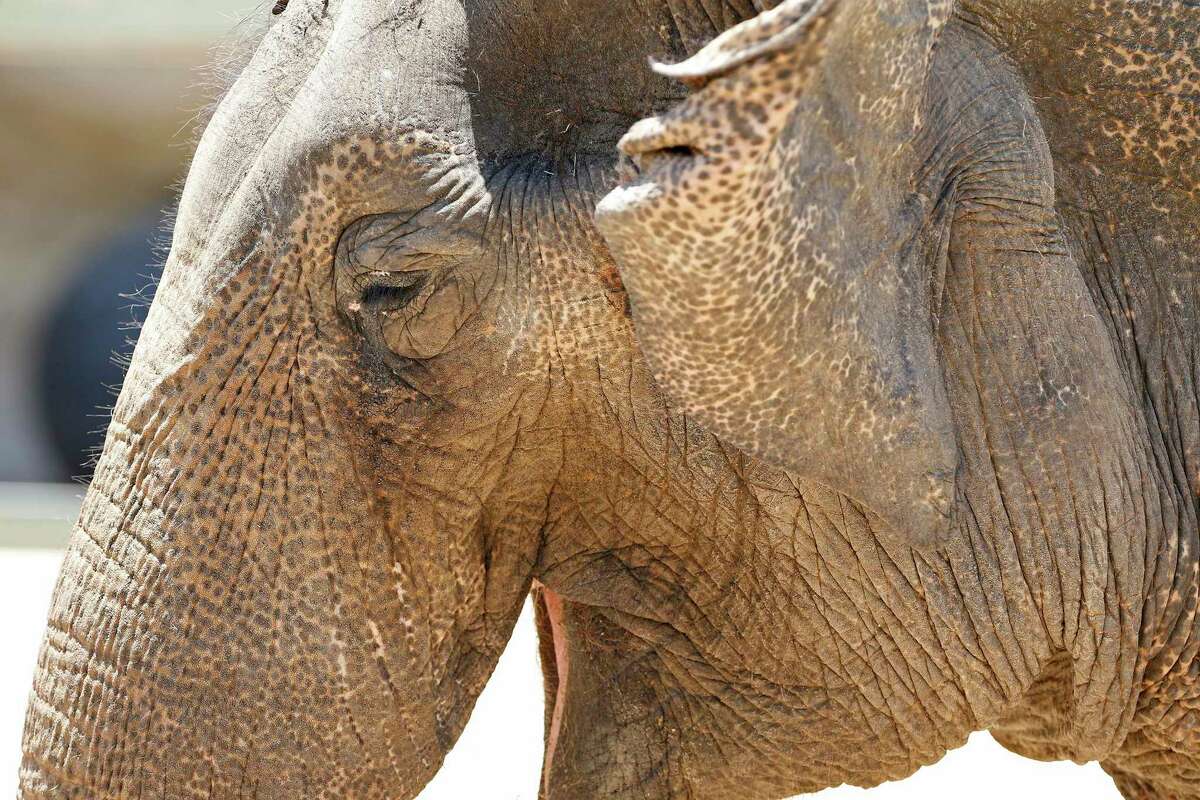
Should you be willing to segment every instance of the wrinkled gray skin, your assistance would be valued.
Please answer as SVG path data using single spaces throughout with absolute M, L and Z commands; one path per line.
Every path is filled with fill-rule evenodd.
M 889 0 L 783 4 L 688 60 L 711 37 L 766 10 L 759 3 L 707 0 L 291 0 L 207 127 L 186 185 L 167 270 L 133 360 L 54 600 L 26 727 L 21 798 L 412 798 L 431 777 L 463 726 L 532 585 L 536 587 L 548 701 L 545 799 L 775 798 L 845 782 L 868 785 L 905 776 L 986 727 L 1015 750 L 1040 758 L 1101 759 L 1128 798 L 1197 798 L 1196 476 L 1197 459 L 1194 98 L 1197 9 L 1177 4 Z M 615 142 L 641 117 L 621 146 L 641 169 L 617 189 Z M 658 75 L 645 68 L 647 54 L 678 65 Z

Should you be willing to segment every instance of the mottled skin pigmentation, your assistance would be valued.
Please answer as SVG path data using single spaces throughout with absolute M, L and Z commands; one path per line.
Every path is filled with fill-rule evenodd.
M 1196 478 L 1198 433 L 1192 64 L 1200 11 L 1183 3 L 940 2 L 765 3 L 733 0 L 290 0 L 205 131 L 182 198 L 171 256 L 127 379 L 56 592 L 26 725 L 21 798 L 414 798 L 459 734 L 531 587 L 536 586 L 549 700 L 544 800 L 771 799 L 846 782 L 868 785 L 905 776 L 986 727 L 1013 749 L 1040 758 L 1100 759 L 1129 798 L 1197 798 Z M 616 140 L 641 117 L 623 146 L 642 169 L 617 191 Z M 646 55 L 677 66 L 650 72 Z

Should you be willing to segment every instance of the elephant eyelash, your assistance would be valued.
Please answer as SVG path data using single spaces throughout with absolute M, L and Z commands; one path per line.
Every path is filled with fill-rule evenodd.
M 429 281 L 430 273 L 426 271 L 420 272 L 394 273 L 388 283 L 371 283 L 362 290 L 361 303 L 364 307 L 375 309 L 389 309 L 394 310 L 402 308 L 413 302 L 427 285 Z

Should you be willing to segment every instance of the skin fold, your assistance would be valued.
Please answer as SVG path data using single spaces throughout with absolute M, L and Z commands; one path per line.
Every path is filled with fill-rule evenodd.
M 20 798 L 415 798 L 458 736 L 533 588 L 547 682 L 546 800 L 775 799 L 846 782 L 867 786 L 909 775 L 982 729 L 1032 758 L 1101 760 L 1127 798 L 1197 798 L 1197 524 L 1195 49 L 1200 11 L 1183 2 L 752 2 L 748 0 L 291 0 L 274 21 L 204 132 L 184 191 L 168 264 L 137 348 L 55 594 L 25 729 Z

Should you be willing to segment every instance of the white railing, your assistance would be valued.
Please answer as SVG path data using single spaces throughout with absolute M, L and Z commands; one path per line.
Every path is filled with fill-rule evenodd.
M 56 549 L 64 547 L 78 514 L 85 487 L 76 484 L 13 483 L 0 482 L 0 548 L 49 548 Z

